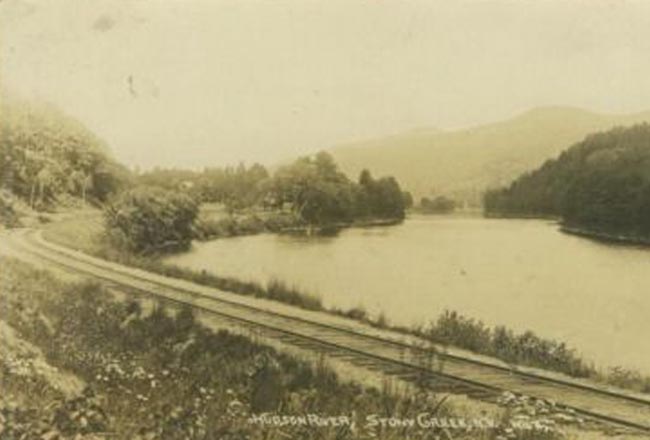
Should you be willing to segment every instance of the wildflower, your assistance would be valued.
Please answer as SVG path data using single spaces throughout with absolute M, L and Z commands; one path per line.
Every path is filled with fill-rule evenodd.
M 243 406 L 243 405 L 244 404 L 236 399 L 234 400 L 233 400 L 229 403 L 229 407 L 234 408 L 239 408 Z

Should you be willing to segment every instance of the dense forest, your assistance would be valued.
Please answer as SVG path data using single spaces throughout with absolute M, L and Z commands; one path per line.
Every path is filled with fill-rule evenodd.
M 4 98 L 0 107 L 0 183 L 3 188 L 24 201 L 33 209 L 47 209 L 55 205 L 64 205 L 73 199 L 91 203 L 102 202 L 125 185 L 129 177 L 128 170 L 110 158 L 106 145 L 81 124 L 63 114 L 54 107 L 42 104 L 27 103 Z
M 585 229 L 595 232 L 624 235 L 634 238 L 650 238 L 650 125 L 644 123 L 627 128 L 616 128 L 606 132 L 590 135 L 564 152 L 556 159 L 547 161 L 539 170 L 523 175 L 506 188 L 487 192 L 484 200 L 486 213 L 493 215 L 524 216 L 552 216 L 562 218 L 567 226 Z

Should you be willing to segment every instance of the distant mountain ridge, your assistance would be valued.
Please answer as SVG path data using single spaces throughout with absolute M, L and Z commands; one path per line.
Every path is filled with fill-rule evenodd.
M 588 136 L 565 151 L 556 159 L 549 160 L 539 168 L 520 177 L 507 187 L 487 192 L 485 199 L 485 212 L 491 215 L 504 216 L 550 216 L 562 219 L 564 226 L 584 234 L 593 234 L 621 240 L 650 243 L 650 124 L 645 123 L 627 127 L 620 127 Z
M 650 122 L 650 111 L 623 115 L 602 114 L 571 107 L 541 107 L 526 112 L 509 120 L 453 131 L 442 131 L 435 129 L 420 129 L 382 138 L 334 147 L 330 151 L 345 173 L 352 176 L 358 175 L 362 169 L 368 168 L 379 174 L 390 174 L 395 176 L 403 186 L 418 198 L 427 195 L 448 195 L 460 201 L 478 205 L 485 190 L 507 185 L 524 172 L 531 171 L 591 133 L 642 122 Z

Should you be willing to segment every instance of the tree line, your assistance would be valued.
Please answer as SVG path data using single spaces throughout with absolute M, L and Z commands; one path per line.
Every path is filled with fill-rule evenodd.
M 217 203 L 225 205 L 229 209 L 234 210 L 248 208 L 259 204 L 264 196 L 270 175 L 267 169 L 258 163 L 251 166 L 240 164 L 236 166 L 216 167 L 207 167 L 200 171 L 174 168 L 168 169 L 155 168 L 137 176 L 137 183 L 141 185 L 158 187 L 173 191 L 180 191 L 189 195 L 199 203 Z
M 360 218 L 403 218 L 405 209 L 411 206 L 412 199 L 409 193 L 402 191 L 397 181 L 392 177 L 374 178 L 367 169 L 362 172 L 357 183 L 353 182 L 340 170 L 330 154 L 321 152 L 313 156 L 302 157 L 290 164 L 280 167 L 273 175 L 260 163 L 249 166 L 242 164 L 235 167 L 213 167 L 198 171 L 175 169 L 155 169 L 138 176 L 138 183 L 145 185 L 180 191 L 190 195 L 199 203 L 219 203 L 231 210 L 243 209 L 258 206 L 270 209 L 292 209 L 309 223 L 320 224 L 335 221 L 349 221 Z
M 650 237 L 650 126 L 646 123 L 626 128 L 618 128 L 605 132 L 591 135 L 567 150 L 556 159 L 550 160 L 537 170 L 521 176 L 508 187 L 487 192 L 484 199 L 485 209 L 488 214 L 518 216 L 552 216 L 562 218 L 567 225 L 605 233 L 624 234 L 633 237 Z
M 280 168 L 272 175 L 258 163 L 249 167 L 209 168 L 202 171 L 170 170 L 154 170 L 136 177 L 139 186 L 121 194 L 108 204 L 105 213 L 109 235 L 122 246 L 136 252 L 156 250 L 172 245 L 186 246 L 192 238 L 192 227 L 198 215 L 198 206 L 202 203 L 222 203 L 231 210 L 255 207 L 261 209 L 292 212 L 303 224 L 315 226 L 337 225 L 368 219 L 403 219 L 412 198 L 400 188 L 399 183 L 392 177 L 375 178 L 365 169 L 356 183 L 341 172 L 329 153 L 322 152 L 312 156 L 306 156 Z

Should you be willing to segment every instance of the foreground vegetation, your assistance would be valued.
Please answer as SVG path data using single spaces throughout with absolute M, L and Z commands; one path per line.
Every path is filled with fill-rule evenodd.
M 419 336 L 436 343 L 460 348 L 499 359 L 515 366 L 529 366 L 562 373 L 572 377 L 589 379 L 602 383 L 642 393 L 650 393 L 650 376 L 618 366 L 602 370 L 580 356 L 575 349 L 569 347 L 563 342 L 541 337 L 529 330 L 519 334 L 503 326 L 490 327 L 479 320 L 465 316 L 455 311 L 446 310 L 434 321 L 427 325 L 415 328 L 391 327 L 382 315 L 376 320 L 369 319 L 363 310 L 354 309 L 341 314 L 356 319 L 361 319 L 373 325 Z
M 468 349 L 475 352 L 492 356 L 514 364 L 534 366 L 561 372 L 577 377 L 593 377 L 596 369 L 588 365 L 563 343 L 541 338 L 530 331 L 521 334 L 517 334 L 501 325 L 491 329 L 479 321 L 465 317 L 453 311 L 446 311 L 430 327 L 423 329 L 423 334 L 430 339 L 438 342 Z
M 573 377 L 590 379 L 603 383 L 643 393 L 650 393 L 650 376 L 644 376 L 638 372 L 620 367 L 610 368 L 604 371 L 597 368 L 591 363 L 580 357 L 573 348 L 568 347 L 564 342 L 543 338 L 530 331 L 517 333 L 503 326 L 489 327 L 479 320 L 467 317 L 453 311 L 446 311 L 428 326 L 413 330 L 419 335 L 438 343 L 463 348 L 479 354 L 488 355 L 512 364 L 535 367 L 563 373 Z
M 548 216 L 561 218 L 568 227 L 605 236 L 623 236 L 641 241 L 650 240 L 650 125 L 642 124 L 627 128 L 617 128 L 610 131 L 589 136 L 560 155 L 557 159 L 548 161 L 540 168 L 517 179 L 507 188 L 488 192 L 485 197 L 485 209 L 488 214 L 518 216 Z
M 396 439 L 409 438 L 465 438 L 552 439 L 560 436 L 547 418 L 519 415 L 519 420 L 537 421 L 543 430 L 518 430 L 509 425 L 515 413 L 496 413 L 495 428 L 470 431 L 427 427 L 389 427 L 364 423 L 367 415 L 405 417 L 423 413 L 442 418 L 472 416 L 453 407 L 440 396 L 425 390 L 403 393 L 342 381 L 322 363 L 313 363 L 298 359 L 224 330 L 215 332 L 202 325 L 189 309 L 170 311 L 149 302 L 119 301 L 100 286 L 92 283 L 62 283 L 50 274 L 12 260 L 2 259 L 3 270 L 0 274 L 0 298 L 4 309 L 2 327 L 11 340 L 0 359 L 0 385 L 4 392 L 0 406 L 0 439 L 166 439 L 269 439 L 274 438 L 327 439 L 368 438 Z M 356 425 L 324 426 L 285 425 L 276 427 L 253 423 L 255 415 L 277 411 L 284 415 L 301 416 L 312 414 L 348 417 Z

